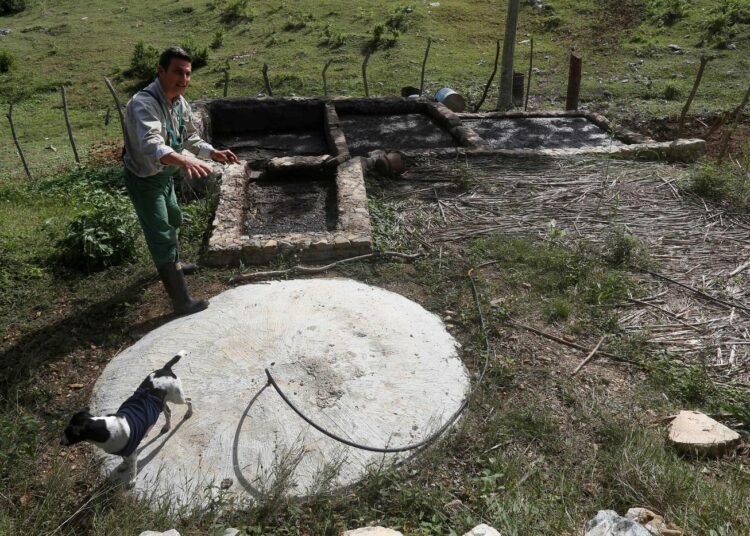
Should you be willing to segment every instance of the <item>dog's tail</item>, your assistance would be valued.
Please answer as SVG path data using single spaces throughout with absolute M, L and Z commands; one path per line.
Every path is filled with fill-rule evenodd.
M 167 362 L 163 368 L 166 369 L 171 369 L 171 367 L 177 363 L 181 358 L 185 356 L 187 352 L 185 350 L 181 350 L 168 362 Z

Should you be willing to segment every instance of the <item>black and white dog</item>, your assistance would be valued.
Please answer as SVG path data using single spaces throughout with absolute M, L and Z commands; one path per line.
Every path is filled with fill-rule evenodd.
M 166 422 L 161 431 L 162 435 L 171 428 L 171 411 L 166 403 L 187 404 L 188 408 L 184 418 L 189 418 L 193 412 L 191 399 L 184 395 L 181 381 L 171 369 L 187 352 L 181 351 L 163 367 L 149 374 L 132 395 L 119 408 L 116 413 L 103 416 L 92 416 L 87 408 L 73 415 L 61 441 L 61 445 L 71 445 L 84 441 L 90 441 L 108 453 L 123 456 L 123 463 L 117 468 L 118 473 L 129 469 L 128 487 L 134 487 L 137 471 L 137 448 L 139 444 L 156 422 L 161 412 L 165 414 Z

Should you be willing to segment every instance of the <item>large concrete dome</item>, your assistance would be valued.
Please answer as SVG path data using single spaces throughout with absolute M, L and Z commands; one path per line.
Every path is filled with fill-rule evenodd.
M 457 344 L 437 316 L 398 294 L 346 279 L 313 279 L 254 284 L 231 289 L 213 298 L 209 309 L 191 316 L 178 318 L 158 328 L 115 357 L 106 368 L 93 390 L 92 413 L 113 413 L 148 373 L 162 366 L 181 349 L 188 353 L 174 368 L 194 406 L 195 414 L 183 422 L 185 407 L 173 407 L 173 429 L 160 437 L 163 415 L 140 446 L 136 491 L 156 498 L 172 499 L 174 505 L 203 504 L 220 491 L 241 500 L 257 497 L 286 470 L 290 471 L 288 494 L 308 495 L 329 481 L 334 487 L 353 483 L 363 476 L 369 464 L 383 462 L 383 454 L 352 448 L 322 434 L 302 420 L 267 383 L 266 368 L 270 370 L 277 384 L 300 410 L 324 428 L 351 441 L 375 447 L 398 447 L 418 442 L 438 430 L 459 409 L 469 390 L 469 377 L 457 353 Z M 104 454 L 106 471 L 111 471 L 122 459 Z M 395 454 L 386 454 L 386 460 L 394 460 Z

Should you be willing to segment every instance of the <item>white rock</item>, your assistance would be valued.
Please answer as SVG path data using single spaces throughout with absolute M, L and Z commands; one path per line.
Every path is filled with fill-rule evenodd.
M 468 532 L 462 536 L 502 536 L 497 530 L 490 526 L 485 524 L 480 524 L 472 529 Z
M 376 527 L 367 527 L 356 529 L 350 530 L 343 533 L 342 536 L 402 536 L 404 535 L 400 532 L 391 529 L 378 526 Z
M 217 536 L 238 536 L 241 534 L 240 533 L 239 529 L 233 528 L 228 528 L 223 531 L 223 532 L 216 535 Z
M 690 411 L 681 411 L 671 424 L 669 430 L 669 440 L 680 450 L 693 454 L 712 456 L 718 455 L 735 446 L 740 442 L 740 435 L 717 421 L 700 412 Z
M 612 510 L 599 511 L 595 517 L 587 523 L 585 536 L 651 536 L 648 530 L 638 523 L 622 517 Z
M 142 532 L 139 536 L 180 536 L 179 532 L 175 529 L 171 529 L 165 532 L 151 531 L 146 531 Z

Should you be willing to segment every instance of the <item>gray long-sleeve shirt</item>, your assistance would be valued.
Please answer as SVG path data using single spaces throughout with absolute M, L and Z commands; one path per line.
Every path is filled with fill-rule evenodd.
M 201 139 L 193 122 L 191 109 L 186 99 L 181 96 L 172 103 L 167 98 L 157 77 L 146 89 L 159 96 L 159 103 L 152 96 L 142 91 L 135 94 L 127 104 L 125 117 L 126 129 L 124 164 L 129 171 L 139 177 L 148 177 L 160 172 L 166 167 L 160 162 L 161 158 L 176 151 L 169 146 L 169 137 L 163 121 L 164 110 L 168 111 L 172 128 L 182 139 L 183 147 L 201 158 L 207 159 L 214 148 L 209 144 Z M 183 131 L 179 131 L 178 110 L 182 105 Z

